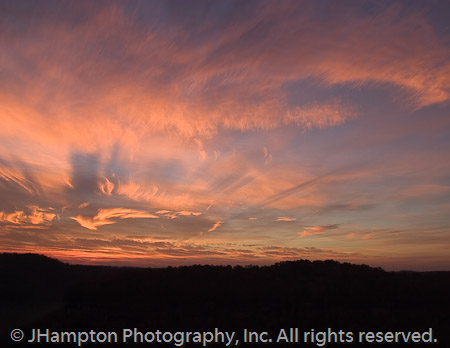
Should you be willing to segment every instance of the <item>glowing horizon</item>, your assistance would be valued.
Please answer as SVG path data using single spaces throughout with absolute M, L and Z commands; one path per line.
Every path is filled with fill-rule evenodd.
M 450 32 L 445 20 L 450 8 L 444 2 L 414 3 L 303 2 L 229 1 L 196 2 L 158 1 L 64 2 L 3 2 L 1 16 L 0 89 L 0 252 L 35 252 L 76 263 L 152 266 L 199 264 L 265 264 L 294 259 L 327 259 L 380 266 L 387 269 L 450 270 Z

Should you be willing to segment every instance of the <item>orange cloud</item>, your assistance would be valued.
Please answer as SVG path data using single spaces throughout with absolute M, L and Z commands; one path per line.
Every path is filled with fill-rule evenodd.
M 10 165 L 8 166 L 0 162 L 0 180 L 11 183 L 15 185 L 26 192 L 32 195 L 36 195 L 40 193 L 35 183 L 28 178 L 18 169 Z
M 339 229 L 339 224 L 332 224 L 334 225 L 317 226 L 309 227 L 305 227 L 304 230 L 298 233 L 299 237 L 301 238 L 313 235 L 322 234 L 329 230 Z
M 223 221 L 231 221 L 224 233 L 206 234 L 200 240 L 249 240 L 266 238 L 276 244 L 283 237 L 273 232 L 275 221 L 294 221 L 290 216 L 341 214 L 338 221 L 352 221 L 350 213 L 377 205 L 373 215 L 361 215 L 361 219 L 384 215 L 387 225 L 395 219 L 411 220 L 411 211 L 427 214 L 443 225 L 447 225 L 448 193 L 446 186 L 449 169 L 444 143 L 432 143 L 431 134 L 439 134 L 433 139 L 448 139 L 449 120 L 445 102 L 450 100 L 450 50 L 446 39 L 426 11 L 417 11 L 400 3 L 374 5 L 373 11 L 356 2 L 335 7 L 332 14 L 313 2 L 284 2 L 280 5 L 264 1 L 244 5 L 238 3 L 229 11 L 213 11 L 206 17 L 193 5 L 188 5 L 189 15 L 178 18 L 168 7 L 167 16 L 152 17 L 170 3 L 135 8 L 149 20 L 142 22 L 119 2 L 106 6 L 92 3 L 55 6 L 51 11 L 14 11 L 15 2 L 10 2 L 11 10 L 0 11 L 1 32 L 0 75 L 0 220 L 6 230 L 45 228 L 62 216 L 55 231 L 66 228 L 68 217 L 90 230 L 126 219 L 160 217 L 164 234 L 176 239 L 194 232 L 219 229 Z M 230 251 L 218 248 L 220 256 L 275 259 L 275 255 L 301 255 L 303 250 Z M 304 227 L 298 237 L 323 234 L 339 225 Z M 182 247 L 168 247 L 167 254 L 157 248 L 158 255 L 183 254 Z M 236 222 L 244 221 L 250 229 L 265 229 L 257 237 Z M 386 201 L 395 201 L 395 211 L 383 211 Z M 402 141 L 421 133 L 416 145 Z M 377 111 L 364 110 L 370 97 Z M 66 235 L 76 236 L 75 224 L 70 224 Z M 102 254 L 112 253 L 114 247 L 102 245 Z M 133 207 L 94 210 L 100 206 Z M 387 174 L 406 180 L 385 180 Z M 358 244 L 363 238 L 359 233 L 352 244 Z M 382 234 L 369 242 L 383 241 Z M 38 207 L 61 207 L 55 211 Z M 383 102 L 392 95 L 392 105 Z M 423 108 L 441 102 L 438 108 Z M 209 248 L 200 256 L 215 252 Z
M 97 227 L 100 226 L 117 223 L 115 221 L 109 220 L 115 218 L 123 219 L 140 218 L 150 218 L 154 219 L 159 217 L 157 215 L 151 214 L 144 211 L 122 208 L 114 208 L 110 209 L 99 209 L 97 215 L 92 218 L 80 216 L 72 217 L 70 218 L 78 222 L 81 226 L 91 230 L 97 230 Z
M 219 128 L 245 131 L 273 128 L 293 123 L 303 129 L 332 127 L 357 116 L 353 107 L 336 99 L 321 103 L 315 102 L 302 106 L 288 105 L 280 88 L 283 79 L 293 79 L 289 74 L 285 76 L 260 74 L 273 64 L 271 56 L 255 65 L 247 58 L 225 64 L 219 60 L 215 64 L 210 60 L 217 48 L 216 40 L 203 42 L 201 51 L 188 44 L 172 45 L 174 35 L 156 28 L 144 35 L 135 24 L 133 16 L 127 16 L 120 6 L 114 5 L 102 9 L 77 27 L 76 31 L 65 25 L 55 27 L 51 20 L 37 21 L 34 32 L 24 32 L 22 37 L 8 43 L 7 54 L 2 55 L 2 66 L 13 73 L 21 81 L 20 93 L 14 94 L 14 88 L 0 89 L 2 136 L 21 133 L 31 143 L 68 148 L 73 147 L 87 151 L 111 146 L 118 140 L 134 153 L 146 143 L 149 134 L 167 132 L 195 139 L 201 160 L 207 157 L 200 138 L 217 134 Z M 121 60 L 116 61 L 104 53 L 104 39 L 113 51 L 120 51 Z M 33 56 L 35 64 L 23 66 L 16 56 Z M 225 36 L 223 44 L 236 45 L 235 52 L 239 54 L 238 42 L 233 42 L 236 38 Z M 230 29 L 237 33 L 247 31 L 247 25 Z M 136 61 L 130 65 L 118 65 L 122 59 Z M 171 68 L 171 63 L 186 67 L 178 71 Z M 285 45 L 291 45 L 291 40 L 286 40 Z M 33 70 L 31 74 L 25 72 L 29 69 Z M 186 29 L 179 27 L 180 33 Z
M 271 163 L 272 161 L 272 154 L 268 152 L 267 148 L 265 147 L 264 146 L 264 151 L 265 163 L 263 164 L 267 165 Z
M 102 182 L 99 183 L 99 188 L 102 193 L 107 195 L 111 195 L 113 190 L 115 186 L 112 182 L 107 179 L 109 178 L 104 177 Z
M 231 20 L 226 28 L 215 28 L 213 18 L 205 22 L 212 34 L 190 42 L 190 29 L 184 22 L 174 23 L 170 32 L 156 25 L 142 31 L 135 23 L 135 18 L 117 4 L 103 8 L 85 6 L 79 10 L 93 13 L 74 30 L 71 26 L 44 16 L 36 21 L 33 31 L 23 31 L 21 37 L 6 41 L 1 66 L 15 79 L 2 81 L 0 89 L 0 134 L 4 140 L 21 133 L 21 142 L 32 147 L 37 146 L 58 156 L 72 148 L 103 152 L 119 141 L 131 156 L 152 147 L 151 135 L 168 133 L 194 139 L 200 159 L 208 157 L 203 138 L 212 137 L 222 129 L 246 131 L 271 129 L 287 125 L 295 125 L 302 129 L 325 128 L 342 124 L 358 115 L 359 111 L 347 102 L 335 98 L 296 105 L 288 101 L 290 92 L 284 84 L 310 78 L 327 86 L 396 86 L 401 95 L 406 94 L 415 108 L 449 100 L 450 73 L 449 50 L 422 13 L 403 14 L 399 4 L 383 7 L 375 17 L 361 16 L 362 9 L 355 5 L 343 6 L 329 21 L 317 21 L 321 9 L 313 4 L 288 3 L 280 7 L 262 2 L 252 17 L 243 22 Z M 32 63 L 15 57 L 34 57 Z M 62 10 L 62 16 L 70 17 L 73 13 Z M 271 154 L 267 153 L 266 164 L 271 162 Z M 103 191 L 112 191 L 109 183 Z M 188 37 L 180 42 L 179 35 Z M 259 33 L 262 23 L 266 28 Z M 246 39 L 253 32 L 252 40 Z
M 203 214 L 200 212 L 183 210 L 181 211 L 174 212 L 167 210 L 160 210 L 156 212 L 156 214 L 160 214 L 164 216 L 169 218 L 174 219 L 180 216 L 199 216 Z
M 212 232 L 214 231 L 222 225 L 222 221 L 217 221 L 208 231 L 208 232 Z
M 296 221 L 296 218 L 283 217 L 279 217 L 275 220 L 277 221 L 281 221 L 286 222 Z
M 26 207 L 29 209 L 29 213 L 22 211 L 16 211 L 12 213 L 6 213 L 0 211 L 0 222 L 11 223 L 11 224 L 22 225 L 30 224 L 33 225 L 48 225 L 59 216 L 50 208 L 46 209 L 31 205 Z
M 160 187 L 152 183 L 148 183 L 142 180 L 139 182 L 131 180 L 127 183 L 120 182 L 115 192 L 120 195 L 127 197 L 135 201 L 149 203 L 160 208 L 166 208 L 171 211 L 177 209 L 188 209 L 202 201 L 203 197 L 199 196 L 194 197 L 193 194 L 196 190 L 195 186 L 184 187 L 183 183 L 176 184 L 160 189 Z M 162 182 L 165 178 L 158 178 Z
M 175 213 L 176 215 L 187 216 L 198 216 L 203 214 L 200 212 L 190 211 L 182 210 L 184 211 L 179 211 Z

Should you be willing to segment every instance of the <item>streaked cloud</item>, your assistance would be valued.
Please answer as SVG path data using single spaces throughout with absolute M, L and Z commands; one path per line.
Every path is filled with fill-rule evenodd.
M 217 221 L 208 231 L 208 232 L 212 232 L 218 229 L 223 223 L 222 221 Z
M 105 225 L 112 224 L 116 223 L 118 221 L 110 220 L 116 218 L 121 219 L 125 219 L 148 218 L 155 219 L 159 218 L 157 215 L 151 214 L 144 211 L 130 209 L 124 208 L 114 208 L 110 209 L 99 209 L 97 214 L 93 218 L 80 216 L 72 217 L 71 218 L 79 223 L 83 227 L 92 230 L 97 230 L 97 227 Z
M 314 235 L 321 234 L 325 233 L 326 231 L 338 229 L 340 225 L 336 224 L 331 225 L 319 226 L 305 227 L 303 231 L 299 232 L 299 237 L 301 238 Z
M 174 219 L 181 216 L 199 216 L 203 214 L 200 212 L 183 210 L 181 211 L 175 211 L 175 212 L 167 210 L 160 210 L 155 213 L 158 214 L 162 215 L 165 217 L 172 219 Z
M 276 220 L 276 221 L 289 222 L 296 221 L 296 218 L 282 217 L 278 217 Z
M 13 164 L 6 161 L 0 158 L 0 184 L 3 182 L 20 190 L 30 195 L 37 195 L 40 193 L 40 189 L 35 181 L 31 176 L 30 178 L 30 173 L 27 173 L 20 169 L 21 166 L 29 167 L 27 165 Z
M 99 183 L 99 188 L 102 193 L 107 195 L 111 195 L 115 185 L 105 177 L 103 179 L 104 181 Z
M 343 260 L 361 260 L 362 249 L 370 262 L 397 265 L 420 253 L 422 265 L 449 264 L 443 245 L 448 246 L 450 183 L 449 147 L 450 55 L 448 27 L 437 19 L 450 8 L 445 4 L 373 2 L 369 4 L 347 1 L 334 4 L 285 0 L 281 5 L 268 1 L 190 3 L 145 1 L 82 2 L 70 1 L 62 3 L 44 2 L 37 8 L 29 4 L 5 3 L 0 14 L 0 67 L 0 234 L 3 251 L 33 249 L 89 260 L 133 259 L 140 264 L 150 255 L 157 264 L 196 262 L 266 262 L 297 257 L 333 257 Z M 140 235 L 139 241 L 127 235 Z

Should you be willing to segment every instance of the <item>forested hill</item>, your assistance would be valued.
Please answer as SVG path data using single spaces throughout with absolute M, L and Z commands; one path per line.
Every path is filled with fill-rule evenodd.
M 1 342 L 10 342 L 9 333 L 12 329 L 48 328 L 54 330 L 97 329 L 102 331 L 128 327 L 145 329 L 154 328 L 169 330 L 200 330 L 216 328 L 239 330 L 246 329 L 274 331 L 283 328 L 299 328 L 304 331 L 333 329 L 340 330 L 409 330 L 424 331 L 431 327 L 439 341 L 439 346 L 449 347 L 450 309 L 450 272 L 389 272 L 364 265 L 356 265 L 329 260 L 312 262 L 305 260 L 282 262 L 269 266 L 194 266 L 161 268 L 125 268 L 69 265 L 41 255 L 29 254 L 0 254 L 0 268 Z

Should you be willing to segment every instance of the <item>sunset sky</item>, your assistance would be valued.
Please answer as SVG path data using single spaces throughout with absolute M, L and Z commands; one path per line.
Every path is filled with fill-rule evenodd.
M 0 1 L 0 252 L 37 252 L 72 263 L 153 266 L 200 264 L 265 264 L 294 259 L 327 259 L 380 266 L 388 270 L 450 270 L 450 9 L 447 1 L 217 1 Z

